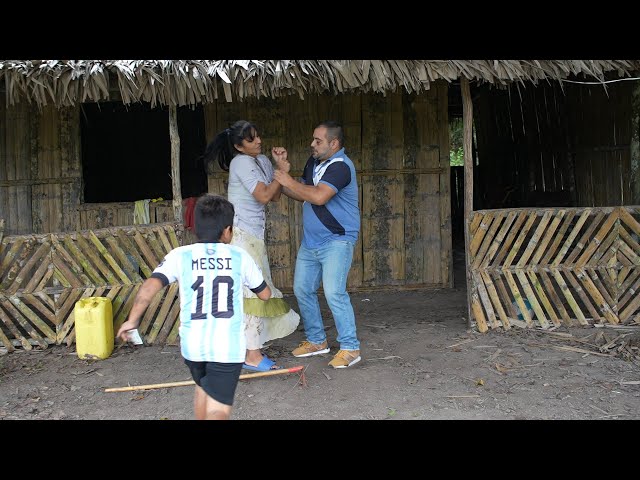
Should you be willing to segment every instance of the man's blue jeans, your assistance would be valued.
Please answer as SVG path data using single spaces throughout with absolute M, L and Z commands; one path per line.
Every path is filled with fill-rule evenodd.
M 330 241 L 318 248 L 310 249 L 302 245 L 298 251 L 294 277 L 294 293 L 297 299 L 307 339 L 311 343 L 322 344 L 326 339 L 317 292 L 321 280 L 327 303 L 333 315 L 338 334 L 337 340 L 342 350 L 359 350 L 360 345 L 356 335 L 355 315 L 346 286 L 348 274 L 352 262 L 354 243 L 346 241 Z

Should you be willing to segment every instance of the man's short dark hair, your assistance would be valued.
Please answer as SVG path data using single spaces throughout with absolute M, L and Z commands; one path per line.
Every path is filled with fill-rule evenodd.
M 334 139 L 337 139 L 341 148 L 344 146 L 344 134 L 343 130 L 342 125 L 335 121 L 331 120 L 325 120 L 317 125 L 316 128 L 323 127 L 327 128 L 327 140 L 330 141 Z

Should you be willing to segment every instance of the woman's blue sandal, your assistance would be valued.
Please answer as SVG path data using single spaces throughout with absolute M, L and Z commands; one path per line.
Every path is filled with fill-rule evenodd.
M 261 362 L 257 366 L 249 365 L 245 363 L 243 365 L 243 369 L 260 372 L 268 372 L 268 371 L 281 369 L 282 367 L 277 366 L 276 368 L 272 368 L 275 364 L 275 362 L 269 358 L 263 353 L 263 358 Z

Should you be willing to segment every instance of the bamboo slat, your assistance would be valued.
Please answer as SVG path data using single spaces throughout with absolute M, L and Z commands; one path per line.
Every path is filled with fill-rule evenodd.
M 23 290 L 24 292 L 28 292 L 33 291 L 36 286 L 41 282 L 51 264 L 49 261 L 43 260 L 35 271 L 32 275 L 31 278 L 25 286 Z M 47 257 L 50 253 L 49 251 Z
M 504 214 L 502 212 L 498 212 L 498 214 L 494 217 L 490 227 L 484 237 L 480 239 L 481 245 L 478 249 L 472 264 L 470 268 L 478 268 L 479 265 L 484 262 L 485 257 L 490 248 L 493 244 L 493 240 L 497 233 L 498 229 L 501 225 Z M 476 240 L 476 237 L 473 238 Z
M 103 261 L 103 257 L 99 253 L 101 252 L 96 252 L 90 243 L 90 240 L 86 239 L 82 233 L 79 233 L 76 237 L 76 241 L 79 247 L 104 278 L 98 285 L 113 284 L 117 284 L 117 279 L 107 265 L 108 262 Z
M 581 215 L 576 223 L 572 228 L 570 233 L 556 257 L 552 263 L 552 266 L 558 266 L 563 259 L 566 254 L 569 250 L 574 240 L 579 233 L 582 227 L 588 218 L 591 212 L 591 209 L 586 209 Z M 571 251 L 570 255 L 573 253 Z
M 548 265 L 551 258 L 556 252 L 566 233 L 566 232 L 571 224 L 575 214 L 574 210 L 568 211 L 564 210 L 562 211 L 567 213 L 565 214 L 562 226 L 555 236 L 554 241 L 548 249 L 541 261 L 541 264 Z
M 50 244 L 46 241 L 37 248 L 35 252 L 30 253 L 29 259 L 17 273 L 12 282 L 12 285 L 6 290 L 11 294 L 15 293 L 20 287 L 23 281 L 28 277 L 33 274 L 32 270 L 36 263 L 46 256 L 50 251 Z
M 25 350 L 31 350 L 32 348 L 30 343 L 22 334 L 18 329 L 9 316 L 0 308 L 0 318 L 7 327 L 12 334 L 13 338 L 19 340 L 19 341 Z M 0 305 L 4 304 L 5 298 L 6 297 L 0 296 Z
M 120 278 L 124 283 L 128 283 L 129 279 L 112 256 L 107 250 L 102 243 L 95 234 L 94 232 L 90 231 L 88 233 L 89 238 L 98 250 L 101 255 L 107 262 Z M 117 280 L 109 278 L 111 284 L 115 284 Z
M 570 271 L 566 271 L 566 277 L 569 281 L 573 288 L 573 290 L 578 296 L 591 315 L 594 320 L 601 321 L 602 319 L 597 311 L 589 299 L 586 295 L 582 287 L 575 278 L 578 274 L 578 272 Z M 582 319 L 578 315 L 578 321 L 583 325 L 589 324 L 583 314 Z M 578 304 L 575 305 L 579 308 Z
M 136 229 L 133 237 L 140 251 L 144 257 L 146 263 L 146 267 L 149 272 L 149 277 L 152 271 L 156 268 L 159 263 L 159 259 L 156 258 L 153 252 L 143 237 L 140 233 L 140 230 Z
M 165 343 L 175 344 L 175 339 L 171 342 L 169 342 L 169 337 L 175 329 L 177 335 L 177 328 L 179 328 L 179 323 L 180 305 L 179 294 L 177 294 L 169 311 L 166 319 L 160 330 L 156 339 L 156 343 L 164 344 Z M 170 304 L 170 301 L 166 302 Z
M 575 260 L 583 251 L 583 250 L 588 244 L 593 235 L 594 230 L 595 231 L 599 224 L 606 215 L 603 211 L 597 211 L 595 217 L 591 220 L 590 224 L 585 231 L 571 252 L 564 261 L 564 265 L 569 265 L 573 264 Z
M 526 219 L 526 212 L 514 212 L 517 217 L 514 224 L 501 247 L 499 248 L 498 253 L 495 258 L 491 264 L 491 267 L 494 268 L 502 264 L 502 261 L 507 254 L 518 234 L 522 225 Z
M 480 274 L 481 275 L 487 290 L 488 295 L 492 302 L 494 307 L 497 311 L 503 327 L 506 329 L 510 329 L 510 324 L 501 302 L 499 295 L 493 282 L 489 274 L 485 271 L 481 271 Z
M 516 217 L 516 212 L 509 212 L 498 233 L 491 244 L 491 245 L 482 261 L 481 268 L 486 268 L 499 250 L 502 243 L 505 238 L 507 232 L 513 223 Z
M 478 330 L 482 333 L 488 331 L 488 327 L 486 321 L 486 319 L 481 307 L 477 292 L 476 293 L 472 293 L 471 298 L 471 309 L 476 320 L 478 326 Z
M 527 262 L 536 249 L 539 241 L 544 232 L 546 226 L 550 219 L 551 215 L 550 211 L 545 211 L 532 236 L 524 251 L 521 256 L 516 265 L 517 268 L 522 268 Z M 534 259 L 528 264 L 535 264 L 537 263 Z
M 484 283 L 478 274 L 475 274 L 474 282 L 477 287 L 479 296 L 482 303 L 484 307 L 490 322 L 491 328 L 497 328 L 499 325 L 493 308 L 486 288 Z
M 179 329 L 180 324 L 179 317 L 180 310 L 179 306 L 179 302 L 175 302 L 171 310 L 169 315 L 173 322 L 173 326 L 166 340 L 167 344 L 171 345 L 175 345 L 178 343 Z
M 12 317 L 29 335 L 39 345 L 45 350 L 48 346 L 47 342 L 44 339 L 16 308 L 13 305 L 9 300 L 5 299 L 2 303 L 2 305 L 8 312 Z
M 552 238 L 553 238 L 557 228 L 565 214 L 565 210 L 560 210 L 555 214 L 552 222 L 548 229 L 546 229 L 545 235 L 540 243 L 536 252 L 531 259 L 531 264 L 538 265 L 543 255 L 548 251 L 547 247 Z
M 46 320 L 48 320 L 51 324 L 56 325 L 58 324 L 58 320 L 55 316 L 52 308 L 48 308 L 48 304 L 47 306 L 40 297 L 32 294 L 23 294 L 21 297 L 24 302 L 32 306 L 38 310 Z
M 128 287 L 126 292 L 128 295 L 127 299 L 122 306 L 116 315 L 114 315 L 114 328 L 119 328 L 121 324 L 125 321 L 131 309 L 136 296 L 141 284 L 137 284 L 132 287 Z
M 549 326 L 546 318 L 529 282 L 527 276 L 523 270 L 516 270 L 516 275 L 519 280 L 526 297 L 530 304 L 533 310 L 536 315 L 541 327 L 546 330 Z
M 89 260 L 78 247 L 74 242 L 70 235 L 63 235 L 63 243 L 69 252 L 71 256 L 79 262 L 83 270 L 91 280 L 89 284 L 100 284 L 105 283 L 97 270 L 93 266 Z
M 525 240 L 529 230 L 533 225 L 537 217 L 537 213 L 534 211 L 530 212 L 527 220 L 522 230 L 518 232 L 518 236 L 513 244 L 509 253 L 504 261 L 503 268 L 508 268 L 511 264 L 519 251 L 520 247 Z
M 15 351 L 15 346 L 14 348 L 13 344 L 0 328 L 0 341 L 5 347 L 8 351 L 8 352 L 12 352 Z M 0 236 L 1 237 L 1 233 Z M 1 238 L 0 239 L 1 242 Z
M 570 317 L 564 306 L 562 301 L 558 295 L 554 286 L 546 271 L 542 270 L 536 273 L 539 275 L 542 280 L 545 287 L 545 292 L 550 296 L 553 301 L 553 304 L 558 310 L 562 319 L 567 326 L 572 326 L 573 322 Z
M 17 250 L 13 258 L 7 258 L 13 254 L 11 250 L 5 259 L 10 261 L 7 264 L 7 269 L 3 268 L 2 271 L 5 272 L 3 281 L 0 284 L 0 290 L 10 291 L 13 284 L 20 269 L 33 250 L 33 246 L 34 240 L 32 236 L 23 242 L 19 241 L 19 248 L 22 247 L 18 254 Z
M 56 341 L 56 336 L 53 330 L 43 321 L 30 309 L 22 302 L 20 298 L 13 296 L 9 297 L 9 301 L 34 325 L 53 343 Z
M 164 299 L 156 317 L 156 321 L 152 325 L 146 337 L 146 341 L 150 344 L 154 343 L 161 328 L 167 320 L 167 315 L 173 302 L 170 299 L 176 298 L 178 291 L 178 287 L 177 283 L 169 285 L 166 292 L 166 296 Z
M 617 209 L 611 214 L 610 214 L 603 224 L 598 232 L 589 242 L 583 253 L 575 262 L 575 267 L 582 267 L 588 262 L 598 247 L 603 241 L 605 237 L 614 226 L 619 216 L 619 210 Z
M 540 301 L 545 308 L 545 310 L 551 319 L 555 326 L 560 326 L 561 323 L 556 314 L 540 282 L 537 278 L 536 273 L 532 271 L 528 271 L 530 272 L 526 272 L 529 278 L 530 282 L 538 295 Z M 544 321 L 546 321 L 545 316 L 537 318 L 543 318 Z
M 598 315 L 603 315 L 611 323 L 618 323 L 618 319 L 611 312 L 611 307 L 607 304 L 588 274 L 582 269 L 576 269 L 576 278 L 581 281 L 582 285 L 584 286 L 584 290 L 576 289 L 595 319 L 597 314 L 599 320 L 602 318 Z M 591 305 L 591 300 L 593 300 L 598 308 L 598 314 L 595 313 L 595 307 Z

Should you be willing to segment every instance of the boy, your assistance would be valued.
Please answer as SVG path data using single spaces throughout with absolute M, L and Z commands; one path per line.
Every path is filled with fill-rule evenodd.
M 195 231 L 199 242 L 176 248 L 169 252 L 147 280 L 141 286 L 127 320 L 119 329 L 116 336 L 125 341 L 129 340 L 129 330 L 137 328 L 146 309 L 157 292 L 170 283 L 178 280 L 181 306 L 179 334 L 182 354 L 195 382 L 194 408 L 196 419 L 213 419 L 226 420 L 230 418 L 235 392 L 245 358 L 246 348 L 243 314 L 243 284 L 251 289 L 261 300 L 266 301 L 271 297 L 271 291 L 264 280 L 261 270 L 245 250 L 229 244 L 231 240 L 234 211 L 233 205 L 223 197 L 208 194 L 199 198 L 195 207 Z

